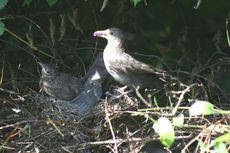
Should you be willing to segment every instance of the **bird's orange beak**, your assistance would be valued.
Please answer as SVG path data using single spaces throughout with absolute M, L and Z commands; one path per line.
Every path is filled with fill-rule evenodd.
M 98 37 L 106 37 L 107 35 L 106 31 L 101 30 L 103 31 L 98 31 L 94 32 L 93 36 Z

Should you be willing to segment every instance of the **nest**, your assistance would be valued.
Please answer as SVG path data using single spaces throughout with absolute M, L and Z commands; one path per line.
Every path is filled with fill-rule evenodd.
M 158 151 L 170 152 L 159 143 L 159 137 L 153 129 L 153 124 L 152 119 L 157 119 L 164 116 L 170 119 L 183 113 L 186 115 L 186 109 L 180 109 L 180 107 L 190 106 L 192 100 L 206 98 L 205 88 L 201 84 L 182 85 L 177 86 L 170 84 L 167 91 L 146 90 L 136 90 L 130 93 L 124 92 L 122 96 L 117 99 L 113 97 L 118 95 L 116 87 L 109 90 L 111 96 L 105 96 L 101 101 L 94 109 L 83 116 L 79 117 L 76 112 L 76 106 L 66 101 L 54 99 L 40 93 L 32 91 L 28 94 L 24 95 L 14 95 L 10 97 L 6 97 L 5 102 L 5 117 L 1 123 L 1 143 L 4 144 L 1 149 L 4 152 L 78 152 L 82 153 L 97 152 L 123 152 L 132 153 Z M 189 118 L 189 116 L 185 116 L 185 124 L 192 124 L 196 127 L 179 128 L 175 128 L 176 141 L 170 149 L 173 152 L 180 150 L 186 150 L 195 151 L 198 145 L 197 141 L 206 141 L 212 139 L 221 133 L 226 132 L 229 121 L 225 116 L 217 115 L 219 116 L 209 116 L 208 118 L 200 117 Z M 218 131 L 214 128 L 207 127 L 217 123 L 217 119 L 222 130 Z M 157 99 L 161 94 L 166 92 L 167 97 Z M 12 111 L 14 107 L 21 111 L 17 113 Z M 166 101 L 163 107 L 159 105 Z

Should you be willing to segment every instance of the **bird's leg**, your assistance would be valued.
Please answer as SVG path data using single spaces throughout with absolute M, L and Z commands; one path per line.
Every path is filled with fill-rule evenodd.
M 116 93 L 116 95 L 109 93 L 106 94 L 112 97 L 109 98 L 109 101 L 113 101 L 113 100 L 121 98 L 123 96 L 128 94 L 129 93 L 133 92 L 135 90 L 131 89 L 127 91 L 124 90 L 128 88 L 128 86 L 123 86 L 125 87 L 121 87 L 117 89 L 115 89 Z M 118 93 L 120 94 L 117 94 Z

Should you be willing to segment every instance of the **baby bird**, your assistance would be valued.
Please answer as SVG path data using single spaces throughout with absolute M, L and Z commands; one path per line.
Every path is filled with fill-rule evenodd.
M 42 69 L 41 72 L 42 73 L 39 85 L 40 85 L 40 87 L 44 92 L 50 96 L 55 98 L 69 101 L 77 97 L 82 89 L 82 83 L 81 79 L 79 79 L 69 74 L 60 72 L 56 69 L 54 65 L 50 64 L 46 64 L 38 62 Z

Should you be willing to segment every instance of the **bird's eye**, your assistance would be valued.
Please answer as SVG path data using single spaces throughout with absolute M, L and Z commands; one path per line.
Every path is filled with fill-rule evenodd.
M 113 35 L 113 32 L 110 32 L 110 35 Z

